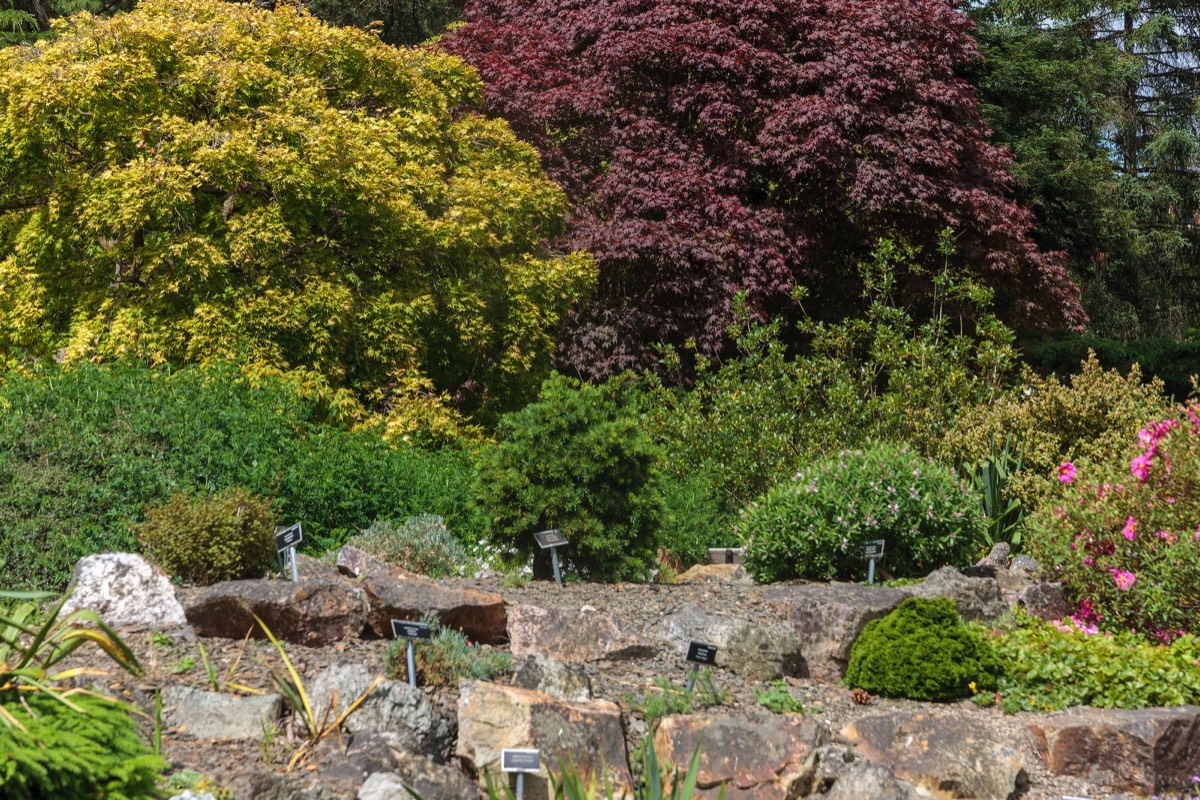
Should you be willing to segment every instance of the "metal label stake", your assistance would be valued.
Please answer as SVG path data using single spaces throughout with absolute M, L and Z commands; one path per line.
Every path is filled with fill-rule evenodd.
M 885 540 L 875 540 L 866 543 L 864 549 L 864 555 L 869 560 L 868 583 L 873 586 L 876 563 L 876 559 L 882 559 L 884 552 Z
M 407 640 L 407 653 L 408 680 L 410 687 L 417 687 L 414 640 L 432 640 L 432 630 L 430 626 L 424 623 L 392 619 L 391 622 L 394 638 Z
M 556 549 L 569 543 L 558 529 L 550 529 L 533 534 L 541 550 L 550 549 L 555 582 L 562 587 L 562 582 L 559 562 Z
M 686 654 L 686 661 L 692 664 L 687 683 L 687 691 L 691 692 L 694 688 L 701 664 L 710 665 L 716 665 L 717 645 L 691 641 Z
M 524 774 L 528 772 L 536 773 L 540 768 L 540 751 L 536 749 L 503 749 L 501 756 L 501 772 L 516 772 L 516 800 L 523 800 L 524 794 Z
M 281 571 L 286 571 L 290 563 L 291 578 L 293 582 L 299 582 L 298 566 L 296 557 L 297 553 L 297 546 L 302 540 L 302 525 L 298 523 L 285 528 L 276 528 L 275 537 L 277 548 L 277 552 L 282 558 Z

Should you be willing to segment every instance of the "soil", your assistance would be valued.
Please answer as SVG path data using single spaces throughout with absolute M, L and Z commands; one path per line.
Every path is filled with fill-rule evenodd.
M 498 592 L 508 603 L 577 610 L 587 605 L 624 623 L 650 623 L 690 602 L 711 611 L 751 620 L 783 620 L 764 599 L 765 587 L 751 586 L 569 583 L 561 588 L 551 582 L 535 582 L 519 588 L 502 587 L 497 580 L 442 579 L 444 583 Z M 145 670 L 140 679 L 115 671 L 108 676 L 108 690 L 145 710 L 147 733 L 152 727 L 155 689 L 175 683 L 211 689 L 200 651 L 201 645 L 220 680 L 264 690 L 271 689 L 270 669 L 284 670 L 278 654 L 269 642 L 225 640 L 143 633 L 126 637 Z M 1031 782 L 1023 800 L 1064 800 L 1068 798 L 1135 800 L 1133 795 L 1114 793 L 1079 779 L 1048 775 L 1027 726 L 1033 713 L 1006 714 L 997 707 L 983 709 L 969 701 L 939 704 L 876 698 L 867 706 L 852 703 L 850 689 L 805 678 L 788 678 L 791 694 L 835 734 L 854 719 L 881 711 L 902 710 L 964 715 L 1018 749 Z M 219 780 L 250 765 L 269 763 L 282 770 L 297 740 L 287 719 L 277 735 L 250 742 L 199 743 L 170 728 L 162 730 L 162 753 L 175 770 L 191 768 Z M 625 714 L 631 750 L 646 733 L 636 702 L 654 689 L 655 680 L 664 677 L 681 684 L 687 679 L 687 664 L 669 649 L 653 659 L 586 664 L 595 697 L 618 703 Z M 319 649 L 286 644 L 287 652 L 303 678 L 310 681 L 333 662 L 361 662 L 382 673 L 389 641 L 354 640 Z M 722 706 L 698 713 L 757 707 L 756 691 L 764 686 L 723 670 L 715 670 L 715 684 L 729 696 Z M 458 697 L 456 687 L 424 687 L 427 697 L 452 718 Z M 98 653 L 86 658 L 98 667 L 105 663 Z

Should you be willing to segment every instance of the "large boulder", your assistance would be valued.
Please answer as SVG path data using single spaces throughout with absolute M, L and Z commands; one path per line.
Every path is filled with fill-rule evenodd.
M 667 616 L 651 626 L 651 631 L 667 641 L 681 656 L 685 655 L 690 642 L 697 641 L 718 646 L 716 664 L 752 680 L 767 680 L 799 673 L 803 664 L 800 639 L 786 626 L 779 623 L 757 624 L 741 619 L 710 612 L 691 604 L 684 604 L 678 612 Z
M 516 605 L 508 610 L 508 631 L 511 653 L 518 658 L 538 654 L 546 655 L 556 660 L 571 663 L 605 660 L 626 660 L 652 657 L 657 651 L 657 646 L 638 635 L 629 632 L 612 617 L 596 611 L 573 611 L 543 608 L 531 605 Z
M 1010 741 L 999 741 L 983 726 L 976 724 L 967 716 L 934 713 L 893 712 L 868 716 L 851 723 L 842 730 L 841 735 L 854 745 L 859 756 L 891 771 L 895 776 L 912 784 L 926 796 L 946 800 L 964 798 L 975 800 L 1016 800 L 1028 785 L 1028 777 L 1019 753 Z
M 726 800 L 787 800 L 808 794 L 812 785 L 814 760 L 810 757 L 814 750 L 828 741 L 827 728 L 815 721 L 792 715 L 778 715 L 760 710 L 713 715 L 678 715 L 661 718 L 654 733 L 654 746 L 660 762 L 683 771 L 687 770 L 694 753 L 699 749 L 700 757 L 696 797 L 717 797 L 723 790 Z
M 909 594 L 901 589 L 847 584 L 810 584 L 771 587 L 766 593 L 767 601 L 784 615 L 801 644 L 803 659 L 799 672 L 801 676 L 831 683 L 839 682 L 844 675 L 854 641 L 870 621 L 880 618 L 896 608 Z
M 334 664 L 322 672 L 308 690 L 315 714 L 321 716 L 331 709 L 336 695 L 337 708 L 330 712 L 329 719 L 333 719 L 370 689 L 362 703 L 345 721 L 345 729 L 352 733 L 375 732 L 382 733 L 392 747 L 403 752 L 431 757 L 437 761 L 443 761 L 448 757 L 453 737 L 452 723 L 437 713 L 421 690 L 410 686 L 407 682 L 381 679 L 371 688 L 377 677 L 363 664 Z
M 187 618 L 200 636 L 242 639 L 249 632 L 253 638 L 267 638 L 254 618 L 259 617 L 277 638 L 291 643 L 319 647 L 358 637 L 363 631 L 369 608 L 366 594 L 352 582 L 340 579 L 306 578 L 297 583 L 286 580 L 255 580 L 229 581 L 215 584 L 189 596 L 185 610 Z
M 564 764 L 572 764 L 585 780 L 608 781 L 617 797 L 633 793 L 633 780 L 626 763 L 625 736 L 619 707 L 608 701 L 574 703 L 522 688 L 475 681 L 465 681 L 460 684 L 458 711 L 459 730 L 456 753 L 484 785 L 486 773 L 499 779 L 501 750 L 513 748 L 538 748 L 541 755 L 541 770 L 526 779 L 526 797 L 530 800 L 544 800 L 548 795 L 549 770 L 559 771 Z
M 261 739 L 266 728 L 275 724 L 279 718 L 283 707 L 282 697 L 277 694 L 244 697 L 206 691 L 172 684 L 161 692 L 163 720 L 167 727 L 176 729 L 185 736 L 206 741 Z
M 185 613 L 166 574 L 139 555 L 128 553 L 103 553 L 84 557 L 76 563 L 72 580 L 73 590 L 61 609 L 64 615 L 79 609 L 92 610 L 112 628 L 134 630 L 167 630 L 188 625 Z
M 925 598 L 945 597 L 953 600 L 960 615 L 966 620 L 974 621 L 995 619 L 1010 609 L 1004 599 L 997 579 L 993 577 L 968 577 L 949 565 L 932 572 L 922 583 L 904 587 L 904 591 L 913 596 Z
M 1200 763 L 1200 706 L 1184 706 L 1132 710 L 1083 708 L 1037 718 L 1029 723 L 1039 752 L 1043 755 L 1048 772 L 1058 775 L 1078 776 L 1113 789 L 1141 795 L 1194 792 L 1196 788 L 1191 779 Z
M 1031 585 L 1015 594 L 1014 603 L 1022 606 L 1029 615 L 1047 621 L 1065 619 L 1074 611 L 1067 599 L 1061 582 L 1039 582 Z
M 375 635 L 385 638 L 392 638 L 391 619 L 416 620 L 426 617 L 436 617 L 442 626 L 460 631 L 472 640 L 489 644 L 498 644 L 506 640 L 506 615 L 505 602 L 500 595 L 475 589 L 447 586 L 430 579 L 413 575 L 386 574 L 367 572 L 359 584 L 366 593 L 370 606 L 368 622 Z

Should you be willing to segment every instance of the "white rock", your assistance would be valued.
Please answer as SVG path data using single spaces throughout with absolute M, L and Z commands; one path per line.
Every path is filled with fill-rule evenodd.
M 167 576 L 140 555 L 127 553 L 104 553 L 85 557 L 76 564 L 73 577 L 74 591 L 63 606 L 63 615 L 78 609 L 93 610 L 109 625 L 115 628 L 139 630 L 163 630 L 187 626 L 187 621 L 182 607 Z

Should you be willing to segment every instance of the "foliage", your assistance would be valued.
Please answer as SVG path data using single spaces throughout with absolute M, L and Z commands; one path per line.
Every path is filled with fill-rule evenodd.
M 418 574 L 434 577 L 457 575 L 468 561 L 467 551 L 446 527 L 444 519 L 439 516 L 425 514 L 409 518 L 400 526 L 387 521 L 377 521 L 360 534 L 350 539 L 348 543 L 370 554 Z
M 962 622 L 951 599 L 908 597 L 888 615 L 868 623 L 853 645 L 844 683 L 881 696 L 933 701 L 958 699 L 970 696 L 973 686 L 985 690 L 994 690 L 1003 671 L 1003 664 L 991 647 L 976 631 Z
M 1022 348 L 1023 361 L 1036 370 L 1064 376 L 1079 372 L 1081 363 L 1089 358 L 1089 352 L 1094 352 L 1096 360 L 1106 369 L 1128 373 L 1137 364 L 1143 376 L 1161 381 L 1166 394 L 1178 402 L 1184 401 L 1191 392 L 1190 377 L 1195 374 L 1200 360 L 1200 330 L 1190 329 L 1182 342 L 1159 338 L 1140 339 L 1122 342 L 1090 334 L 1079 335 L 1071 334 L 1024 344 Z
M 177 493 L 161 505 L 147 508 L 144 522 L 131 527 L 141 549 L 169 574 L 202 585 L 228 580 L 263 577 L 275 563 L 274 531 L 277 523 L 269 500 L 255 496 L 237 486 L 208 497 L 193 498 L 185 493 Z
M 0 276 L 0 363 L 59 354 L 67 360 L 110 360 L 126 355 L 178 365 L 222 357 L 273 369 L 314 374 L 377 408 L 405 403 L 412 388 L 428 379 L 437 390 L 459 393 L 463 408 L 518 406 L 548 371 L 554 329 L 594 280 L 588 257 L 552 255 L 539 242 L 560 230 L 566 203 L 559 189 L 543 177 L 535 150 L 518 142 L 504 124 L 470 112 L 482 87 L 464 62 L 434 50 L 397 50 L 360 31 L 330 27 L 289 3 L 270 11 L 220 0 L 151 0 L 109 20 L 81 14 L 56 23 L 57 37 L 35 48 L 0 50 Z
M 629 700 L 630 704 L 640 711 L 648 731 L 657 720 L 665 716 L 690 714 L 702 709 L 721 705 L 729 699 L 729 692 L 718 688 L 713 678 L 712 669 L 705 668 L 698 671 L 694 685 L 691 689 L 679 685 L 662 676 L 654 679 L 651 691 L 647 692 L 641 700 Z
M 891 237 L 932 248 L 947 225 L 959 231 L 959 263 L 998 292 L 1005 318 L 1025 324 L 1076 327 L 1085 321 L 1071 283 L 1057 258 L 1039 252 L 1029 237 L 1032 216 L 1008 198 L 1007 155 L 986 142 L 974 94 L 956 72 L 977 56 L 968 20 L 945 2 L 906 3 L 786 0 L 715 0 L 711 2 L 618 0 L 566 4 L 552 0 L 479 0 L 465 9 L 466 24 L 445 37 L 444 46 L 478 66 L 486 85 L 484 106 L 538 147 L 550 175 L 565 189 L 574 209 L 562 244 L 594 253 L 602 273 L 596 299 L 574 322 L 562 355 L 571 368 L 587 375 L 611 374 L 652 361 L 651 344 L 692 342 L 708 357 L 721 350 L 735 294 L 744 292 L 757 321 L 788 305 L 788 293 L 798 282 L 818 287 L 817 305 L 834 318 L 844 316 L 856 295 L 853 268 L 878 238 Z M 928 295 L 929 281 L 913 280 L 901 294 L 914 300 Z
M 71 698 L 72 708 L 43 694 L 24 697 L 24 703 L 7 694 L 0 702 L 0 711 L 15 724 L 0 737 L 0 780 L 6 800 L 40 800 L 44 798 L 107 798 L 111 800 L 153 800 L 160 797 L 155 787 L 167 763 L 147 750 L 125 705 L 112 699 L 88 695 L 77 695 Z
M 1042 505 L 1043 496 L 1057 484 L 1057 467 L 1065 461 L 1106 460 L 1121 452 L 1136 430 L 1165 407 L 1161 381 L 1143 382 L 1140 370 L 1136 366 L 1126 375 L 1104 370 L 1091 352 L 1079 371 L 1061 382 L 1054 377 L 1041 377 L 1026 368 L 1017 386 L 988 403 L 964 408 L 938 447 L 943 458 L 956 463 L 973 463 L 987 454 L 992 438 L 1009 436 L 1022 443 L 1023 469 L 1011 478 L 1012 494 L 1022 502 L 1027 514 Z
M 474 498 L 487 522 L 487 538 L 495 545 L 527 560 L 535 552 L 534 531 L 558 528 L 571 544 L 559 549 L 559 558 L 575 575 L 603 581 L 643 578 L 653 565 L 662 513 L 660 484 L 656 470 L 657 450 L 633 417 L 620 407 L 609 391 L 557 375 L 544 382 L 538 401 L 501 419 L 497 432 L 498 445 L 481 453 Z M 546 554 L 538 552 L 540 559 L 548 561 Z
M 1001 633 L 989 639 L 997 655 L 1006 666 L 1006 675 L 1000 682 L 1001 696 L 1016 698 L 1026 710 L 1055 710 L 1084 705 L 1105 708 L 1137 708 L 1194 704 L 1200 701 L 1200 675 L 1195 668 L 1200 656 L 1200 640 L 1190 634 L 1179 638 L 1166 647 L 1126 631 L 1110 635 L 1090 634 L 1069 621 L 1049 623 L 1023 616 L 1014 630 Z
M 986 522 L 985 545 L 989 550 L 996 542 L 1005 541 L 1015 546 L 1020 544 L 1022 535 L 1019 527 L 1025 513 L 1020 499 L 1014 498 L 1009 490 L 1009 482 L 1014 474 L 1021 471 L 1023 463 L 1023 451 L 1018 447 L 1015 457 L 1012 452 L 1012 436 L 1006 436 L 1003 449 L 997 453 L 994 437 L 989 444 L 989 450 L 979 463 L 964 465 L 964 471 L 973 488 L 981 495 Z
M 760 584 L 800 577 L 820 580 L 860 578 L 866 569 L 862 555 L 865 542 L 880 539 L 886 540 L 886 565 L 896 577 L 923 575 L 940 565 L 965 563 L 984 539 L 984 526 L 978 496 L 951 470 L 895 444 L 878 443 L 806 465 L 746 509 L 738 527 L 746 545 L 745 566 Z
M 765 689 L 756 690 L 756 700 L 758 704 L 775 713 L 805 714 L 805 709 L 801 701 L 791 695 L 787 682 L 783 678 L 771 682 Z
M 350 432 L 322 422 L 322 405 L 280 376 L 250 376 L 223 362 L 171 372 L 126 363 L 48 367 L 27 376 L 11 373 L 0 380 L 0 562 L 26 587 L 63 589 L 79 557 L 108 550 L 129 551 L 135 544 L 127 526 L 142 520 L 145 506 L 161 503 L 178 491 L 206 495 L 234 485 L 275 499 L 280 520 L 304 524 L 306 548 L 336 547 L 374 519 L 432 513 L 444 516 L 452 528 L 474 537 L 480 528 L 466 502 L 473 466 L 470 452 L 449 447 L 435 452 L 406 445 L 390 446 L 369 432 Z
M 695 472 L 695 464 L 683 475 L 662 481 L 663 501 L 663 514 L 659 537 L 660 544 L 677 557 L 684 566 L 707 563 L 709 548 L 726 547 L 734 540 L 733 527 L 736 520 L 735 515 L 729 512 L 707 474 Z M 662 458 L 665 468 L 670 469 L 670 459 Z
M 780 321 L 764 326 L 751 323 L 748 312 L 738 311 L 739 324 L 729 330 L 739 356 L 718 363 L 698 357 L 693 387 L 685 389 L 681 353 L 668 352 L 662 363 L 668 378 L 650 374 L 621 381 L 626 401 L 638 409 L 642 423 L 664 450 L 664 466 L 677 493 L 683 485 L 710 483 L 730 517 L 809 459 L 878 438 L 908 441 L 921 451 L 934 451 L 961 408 L 985 403 L 1000 390 L 1015 361 L 1010 332 L 990 314 L 991 294 L 955 271 L 944 260 L 940 273 L 930 276 L 920 251 L 883 240 L 870 258 L 859 265 L 868 312 L 832 325 L 809 320 L 803 325 L 804 347 L 797 353 Z M 938 286 L 933 318 L 918 324 L 898 294 L 898 286 L 912 273 L 926 273 Z M 954 249 L 948 233 L 939 246 L 943 259 Z
M 308 8 L 316 16 L 333 24 L 353 26 L 377 32 L 381 40 L 389 44 L 410 46 L 418 44 L 442 32 L 447 25 L 460 18 L 464 0 L 371 0 L 367 2 L 348 2 L 344 0 L 313 0 Z
M 1111 632 L 1133 630 L 1159 641 L 1170 641 L 1183 633 L 1200 633 L 1200 501 L 1200 406 L 1194 402 L 1141 429 L 1136 441 L 1106 461 L 1080 465 L 1074 477 L 1029 520 L 1029 551 L 1057 572 L 1070 599 L 1079 604 L 1078 620 Z
M 461 679 L 489 681 L 512 670 L 512 657 L 508 652 L 489 650 L 472 644 L 462 632 L 440 625 L 436 618 L 429 617 L 423 620 L 432 629 L 432 639 L 414 641 L 414 658 L 420 684 L 424 686 L 456 686 Z M 385 654 L 385 673 L 390 679 L 407 680 L 407 640 L 396 640 L 390 644 Z

